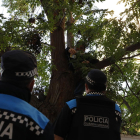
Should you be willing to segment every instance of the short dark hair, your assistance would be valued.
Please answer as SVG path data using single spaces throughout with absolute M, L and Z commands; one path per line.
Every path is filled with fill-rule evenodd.
M 87 84 L 89 89 L 94 91 L 97 92 L 105 91 L 106 90 L 106 86 L 107 78 L 105 74 L 101 71 L 97 69 L 92 69 L 88 74 L 85 79 L 85 83 Z

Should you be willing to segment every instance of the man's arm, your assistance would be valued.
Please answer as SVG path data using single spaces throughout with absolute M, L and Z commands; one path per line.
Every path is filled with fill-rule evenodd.
M 90 61 L 88 62 L 92 65 L 93 64 L 95 64 L 99 62 L 99 60 L 95 58 L 97 57 L 91 55 L 90 53 L 85 53 L 84 56 L 85 60 Z

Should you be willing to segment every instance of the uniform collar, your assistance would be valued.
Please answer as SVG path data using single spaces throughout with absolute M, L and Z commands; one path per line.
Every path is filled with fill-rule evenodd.
M 21 88 L 6 82 L 0 81 L 0 93 L 14 96 L 23 100 L 29 103 L 31 98 L 31 93 L 30 93 L 29 89 L 23 88 Z

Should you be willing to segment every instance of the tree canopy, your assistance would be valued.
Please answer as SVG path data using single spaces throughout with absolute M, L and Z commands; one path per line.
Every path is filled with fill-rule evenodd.
M 0 14 L 0 42 L 1 56 L 4 51 L 15 49 L 21 49 L 30 51 L 36 55 L 38 62 L 38 72 L 40 76 L 36 80 L 36 86 L 45 87 L 48 98 L 44 104 L 46 110 L 54 106 L 53 111 L 48 115 L 49 111 L 45 112 L 41 110 L 47 117 L 54 113 L 57 116 L 65 101 L 69 100 L 73 96 L 61 94 L 65 92 L 71 93 L 73 89 L 72 90 L 64 89 L 68 83 L 73 88 L 71 77 L 66 75 L 69 74 L 68 67 L 68 62 L 65 56 L 65 47 L 74 47 L 78 41 L 83 41 L 87 47 L 87 51 L 90 51 L 91 55 L 96 55 L 99 61 L 94 67 L 104 71 L 108 78 L 106 95 L 111 99 L 117 102 L 120 106 L 122 113 L 122 133 L 135 134 L 135 136 L 140 128 L 140 81 L 139 83 L 140 75 L 139 59 L 140 51 L 140 25 L 139 21 L 140 13 L 140 0 L 120 0 L 120 4 L 122 2 L 128 7 L 117 17 L 107 18 L 108 14 L 112 15 L 114 12 L 107 9 L 99 9 L 94 2 L 102 2 L 106 0 L 37 0 L 3 0 L 3 6 L 7 7 L 10 15 L 8 19 L 2 14 Z M 92 68 L 85 67 L 83 64 L 82 68 L 83 76 Z M 57 107 L 53 104 L 58 104 L 59 111 L 57 112 Z M 60 91 L 56 94 L 56 89 Z M 50 103 L 49 108 L 47 101 Z M 54 81 L 58 78 L 58 82 Z M 62 78 L 59 82 L 60 76 Z M 59 94 L 64 96 L 59 96 Z

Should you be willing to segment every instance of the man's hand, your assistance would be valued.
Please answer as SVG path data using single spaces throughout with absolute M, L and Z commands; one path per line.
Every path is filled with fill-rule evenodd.
M 75 54 L 76 52 L 76 50 L 72 48 L 71 48 L 67 51 L 71 54 Z
M 86 64 L 91 63 L 89 61 L 85 60 L 81 63 L 88 63 Z
M 54 134 L 54 140 L 63 140 L 65 139 L 59 136 Z

